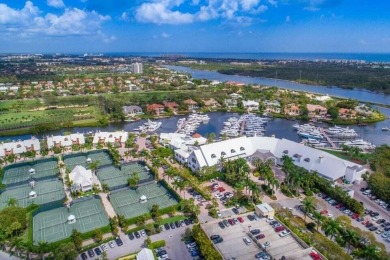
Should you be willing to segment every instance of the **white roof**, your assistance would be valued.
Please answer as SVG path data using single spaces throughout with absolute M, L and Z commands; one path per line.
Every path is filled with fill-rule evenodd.
M 190 160 L 193 155 L 196 159 L 200 168 L 204 166 L 212 166 L 217 164 L 222 156 L 222 152 L 224 153 L 223 157 L 226 159 L 232 158 L 245 157 L 252 155 L 257 151 L 270 152 L 277 158 L 281 158 L 285 155 L 285 151 L 288 151 L 287 155 L 293 158 L 294 164 L 310 171 L 316 171 L 320 174 L 332 180 L 335 180 L 344 176 L 348 170 L 364 171 L 363 167 L 355 163 L 344 160 L 326 152 L 285 139 L 280 139 L 272 137 L 246 137 L 244 136 L 210 144 L 202 145 L 189 156 Z
M 264 203 L 256 205 L 257 208 L 260 209 L 261 212 L 266 213 L 270 212 L 274 212 L 274 209 L 267 203 Z
M 259 106 L 259 102 L 250 100 L 246 101 L 242 101 L 244 107 L 251 106 Z
M 99 140 L 102 139 L 104 140 L 104 143 L 115 143 L 115 140 L 119 140 L 119 142 L 125 142 L 128 138 L 128 132 L 124 131 L 118 131 L 114 132 L 96 132 L 93 141 L 94 145 L 95 144 L 99 143 Z
M 86 170 L 83 166 L 77 165 L 72 171 L 69 175 L 70 180 L 75 184 L 82 186 L 82 187 L 87 186 L 91 186 L 92 184 L 92 174 L 91 170 Z
M 31 191 L 29 194 L 29 196 L 35 196 L 37 193 L 35 191 Z
M 67 219 L 69 221 L 75 220 L 77 218 L 73 215 L 69 215 Z
M 40 144 L 39 140 L 34 137 L 33 138 L 22 141 L 21 140 L 12 142 L 4 143 L 0 144 L 0 157 L 2 157 L 6 155 L 5 151 L 9 151 L 7 152 L 13 151 L 14 154 L 19 154 L 23 153 L 27 151 L 27 148 L 33 148 L 34 151 L 40 151 Z
M 142 200 L 146 200 L 148 198 L 144 195 L 143 195 L 139 198 Z
M 147 248 L 143 248 L 140 252 L 138 252 L 136 259 L 137 260 L 153 260 L 155 259 L 153 254 L 152 250 L 151 250 Z
M 55 144 L 61 144 L 61 146 L 67 147 L 72 145 L 74 141 L 75 142 L 78 141 L 80 145 L 85 143 L 85 139 L 83 134 L 77 133 L 76 134 L 72 134 L 63 136 L 51 136 L 47 138 L 47 142 L 48 148 L 51 148 L 55 146 Z

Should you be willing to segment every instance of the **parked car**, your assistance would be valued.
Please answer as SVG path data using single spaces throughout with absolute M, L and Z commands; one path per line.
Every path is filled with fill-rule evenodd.
M 96 255 L 100 256 L 102 253 L 102 252 L 99 247 L 95 248 L 94 250 L 96 254 Z
M 223 242 L 223 238 L 221 237 L 217 237 L 219 238 L 213 239 L 214 244 L 217 244 Z
M 110 248 L 114 248 L 116 246 L 114 242 L 115 241 L 109 241 L 108 244 Z
M 129 239 L 132 240 L 136 237 L 133 235 L 135 234 L 131 233 L 129 234 L 128 235 Z
M 261 232 L 260 229 L 253 229 L 249 232 L 253 235 L 261 234 L 259 233 Z
M 81 255 L 82 260 L 84 260 L 88 259 L 88 257 L 86 253 L 84 251 Z
M 123 242 L 120 237 L 116 237 L 115 240 L 115 241 L 117 245 L 118 246 L 122 246 L 123 244 Z
M 247 237 L 243 237 L 243 240 L 246 245 L 251 245 L 252 241 Z
M 279 232 L 284 230 L 286 229 L 282 226 L 279 226 L 275 228 L 275 232 Z
M 99 247 L 101 247 L 101 249 L 103 252 L 108 251 L 108 248 L 106 244 L 103 244 Z
M 209 239 L 213 240 L 221 237 L 219 236 L 221 235 L 213 235 L 209 237 L 211 238 Z
M 91 249 L 90 248 L 87 252 L 89 257 L 91 258 L 95 256 L 95 254 L 93 250 Z
M 218 223 L 219 227 L 222 229 L 226 228 L 225 227 L 224 223 L 221 221 L 219 222 Z
M 167 223 L 165 223 L 164 226 L 165 229 L 168 230 L 170 229 L 170 225 Z
M 237 208 L 232 208 L 233 213 L 238 214 L 239 214 L 239 212 Z
M 249 221 L 254 221 L 254 219 L 253 215 L 248 215 L 247 217 Z
M 291 233 L 289 231 L 285 230 L 280 233 L 279 234 L 280 237 L 284 237 L 289 235 Z
M 265 235 L 264 234 L 260 234 L 254 237 L 257 239 L 257 240 L 265 238 Z
M 233 219 L 228 219 L 229 224 L 233 226 L 234 225 L 236 224 L 234 222 Z
M 134 234 L 137 239 L 141 237 L 138 231 L 135 231 Z
M 239 217 L 237 218 L 240 223 L 243 223 L 244 221 L 245 220 L 241 217 Z

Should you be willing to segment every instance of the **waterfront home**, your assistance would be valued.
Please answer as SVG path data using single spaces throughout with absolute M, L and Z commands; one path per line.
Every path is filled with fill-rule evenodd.
M 95 133 L 94 137 L 93 142 L 94 145 L 101 144 L 105 144 L 110 143 L 119 145 L 122 147 L 124 147 L 125 143 L 128 138 L 128 132 L 124 131 L 108 132 L 102 132 L 98 131 L 100 132 Z
M 341 108 L 338 110 L 339 114 L 339 118 L 344 119 L 355 119 L 357 115 L 357 112 L 355 110 L 351 109 L 343 108 Z
M 154 104 L 147 104 L 147 112 L 152 113 L 150 114 L 161 115 L 159 114 L 164 113 L 164 106 L 160 104 L 152 103 Z
M 183 102 L 187 107 L 188 111 L 190 111 L 198 109 L 199 107 L 197 102 L 191 99 L 186 99 L 188 100 L 184 100 Z
M 13 142 L 4 143 L 0 143 L 0 157 L 2 157 L 14 154 L 15 155 L 20 154 L 31 151 L 39 152 L 40 150 L 40 143 L 38 139 L 34 137 L 31 138 L 31 139 L 15 141 Z
M 231 99 L 235 99 L 236 100 L 242 98 L 242 96 L 236 93 L 232 93 L 229 95 Z
M 250 100 L 245 101 L 244 99 L 242 102 L 243 103 L 243 107 L 248 111 L 251 112 L 249 111 L 258 110 L 259 108 L 259 102 Z
M 63 136 L 51 136 L 47 137 L 47 145 L 49 149 L 53 148 L 54 147 L 69 147 L 73 145 L 80 145 L 85 144 L 85 139 L 83 134 L 77 133 L 76 134 L 72 134 Z
M 84 166 L 78 165 L 74 167 L 74 169 L 70 172 L 69 177 L 70 181 L 72 182 L 72 186 L 71 187 L 72 191 L 80 191 L 80 190 L 84 192 L 91 190 L 92 190 L 93 183 L 92 178 L 92 171 L 88 169 L 88 170 L 83 167 Z
M 314 99 L 321 102 L 325 102 L 332 99 L 332 98 L 327 95 L 323 96 L 316 96 Z
M 237 99 L 225 99 L 224 102 L 227 107 L 237 107 Z
M 136 106 L 132 105 L 133 106 L 124 106 L 122 107 L 123 113 L 124 113 L 126 117 L 132 117 L 143 114 L 142 108 L 140 106 Z
M 204 98 L 203 102 L 205 106 L 205 107 L 212 108 L 214 109 L 220 107 L 221 105 L 213 98 L 211 98 L 207 100 L 205 99 Z
M 170 148 L 174 150 L 179 149 L 187 149 L 188 146 L 197 146 L 202 145 L 207 143 L 207 139 L 201 136 L 200 134 L 196 133 L 191 136 L 185 135 L 187 134 L 173 133 L 160 133 L 160 144 L 161 144 Z
M 311 118 L 322 118 L 326 117 L 327 113 L 327 108 L 324 107 L 319 105 L 308 104 L 306 105 L 308 112 L 308 116 Z
M 289 104 L 284 107 L 284 113 L 289 116 L 296 116 L 300 115 L 301 111 L 300 107 L 298 106 L 300 105 L 293 104 Z
M 166 106 L 164 107 L 170 109 L 172 112 L 177 113 L 179 110 L 179 104 L 178 104 L 175 102 L 163 101 L 163 105 Z
M 282 157 L 285 156 L 292 158 L 294 164 L 311 172 L 317 172 L 322 177 L 334 181 L 345 179 L 351 182 L 362 179 L 361 175 L 367 171 L 363 166 L 357 164 L 337 157 L 326 152 L 285 139 L 280 139 L 272 137 L 248 137 L 244 136 L 214 143 L 202 145 L 198 147 L 192 147 L 193 151 L 182 149 L 174 150 L 175 158 L 185 157 L 189 153 L 186 159 L 182 160 L 194 173 L 204 167 L 210 167 L 216 165 L 220 165 L 221 160 L 230 160 L 240 158 L 245 158 L 249 161 L 259 158 L 263 160 L 271 160 L 276 164 L 282 164 Z
M 280 113 L 281 111 L 281 106 L 280 102 L 276 100 L 272 101 L 271 101 L 265 100 L 267 101 L 264 101 L 265 108 L 265 112 L 268 113 Z
M 364 104 L 360 104 L 360 105 L 355 107 L 355 110 L 358 115 L 366 116 L 370 116 L 374 113 L 372 109 Z

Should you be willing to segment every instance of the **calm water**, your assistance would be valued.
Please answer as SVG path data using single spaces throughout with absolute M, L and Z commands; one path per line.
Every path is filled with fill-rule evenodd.
M 390 144 L 390 132 L 385 132 L 381 131 L 382 127 L 386 126 L 390 127 L 390 120 L 386 120 L 386 121 L 364 127 L 351 126 L 359 133 L 360 137 L 373 143 L 376 145 L 386 144 Z M 294 141 L 300 141 L 300 139 L 292 127 L 293 124 L 298 123 L 303 123 L 303 122 L 280 119 L 273 119 L 267 124 L 265 135 L 268 136 L 274 135 L 279 138 L 285 138 Z M 46 134 L 47 135 L 55 135 L 62 134 L 66 131 L 87 133 L 87 132 L 100 130 L 103 131 L 109 131 L 122 130 L 131 131 L 147 121 L 145 119 L 137 122 L 127 122 L 115 124 L 111 124 L 105 127 L 95 127 L 77 128 L 54 131 Z M 207 134 L 212 132 L 218 135 L 223 126 L 223 122 L 233 116 L 239 117 L 239 115 L 235 113 L 217 112 L 207 114 L 210 116 L 210 120 L 208 124 L 203 124 L 198 128 L 197 132 L 204 136 Z M 176 130 L 177 120 L 184 116 L 173 116 L 173 117 L 155 120 L 164 122 L 158 132 L 173 132 Z M 1 137 L 0 140 L 10 139 L 15 140 L 21 139 L 22 140 L 31 138 L 31 135 L 22 135 L 24 136 L 5 137 Z M 381 109 L 383 113 L 390 116 L 390 109 Z M 42 138 L 44 135 L 38 135 L 37 138 Z
M 389 105 L 390 103 L 390 95 L 386 95 L 381 93 L 377 93 L 361 89 L 344 89 L 337 87 L 331 87 L 302 84 L 290 81 L 265 78 L 221 74 L 215 71 L 197 70 L 182 66 L 164 66 L 170 69 L 186 72 L 191 74 L 193 78 L 198 79 L 216 80 L 222 82 L 231 81 L 249 84 L 257 84 L 269 86 L 275 86 L 286 89 L 308 92 L 339 97 L 348 99 L 349 98 L 365 102 Z
M 370 62 L 390 62 L 390 54 L 386 53 L 226 53 L 204 52 L 180 53 L 171 53 L 152 52 L 148 53 L 108 53 L 105 55 L 112 56 L 130 56 L 153 57 L 161 57 L 172 54 L 181 55 L 190 58 L 199 58 L 230 59 L 243 59 L 266 60 L 336 60 L 356 60 Z

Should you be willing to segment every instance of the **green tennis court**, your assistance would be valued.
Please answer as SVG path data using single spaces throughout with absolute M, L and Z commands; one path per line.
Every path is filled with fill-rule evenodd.
M 27 184 L 18 186 L 8 189 L 0 195 L 0 209 L 7 207 L 8 201 L 12 198 L 17 200 L 19 206 L 26 207 L 32 204 L 43 205 L 48 204 L 54 202 L 60 202 L 64 200 L 66 196 L 63 187 L 63 182 L 57 179 L 55 180 L 40 181 L 35 183 L 34 190 Z M 36 198 L 30 198 L 29 194 L 32 191 L 36 192 Z
M 36 180 L 48 179 L 52 178 L 56 178 L 59 171 L 57 165 L 57 158 L 53 158 L 51 159 L 46 159 L 29 162 L 18 163 L 10 165 L 4 167 L 4 174 L 3 178 L 2 183 L 6 185 L 18 185 L 23 183 L 27 183 L 32 177 Z M 30 170 L 31 168 L 35 170 L 35 174 L 30 174 Z
M 69 210 L 65 207 L 44 211 L 39 213 L 33 217 L 33 240 L 36 245 L 39 241 L 54 242 L 70 237 L 73 229 L 75 229 L 82 233 L 94 230 L 94 229 L 103 227 L 108 225 L 109 221 L 106 213 L 99 199 L 97 198 L 93 198 L 83 201 L 74 203 Z M 73 224 L 68 224 L 67 220 L 70 215 L 74 215 L 77 221 Z
M 127 186 L 127 181 L 131 176 L 132 173 L 137 173 L 139 177 L 140 183 L 148 182 L 149 181 L 153 181 L 154 178 L 147 167 L 139 163 L 132 163 L 130 164 L 123 164 L 120 168 L 113 166 L 109 166 L 98 169 L 97 176 L 102 184 L 107 184 L 111 191 L 116 189 L 123 188 Z
M 113 164 L 113 162 L 110 155 L 109 154 L 106 150 L 100 150 L 98 151 L 92 151 L 88 152 L 80 153 L 66 155 L 62 158 L 64 158 L 64 162 L 67 168 L 71 170 L 77 165 L 80 165 L 86 168 L 88 168 L 87 158 L 91 158 L 92 162 L 97 161 L 99 161 L 99 166 L 109 165 Z
M 175 198 L 165 187 L 158 183 L 153 182 L 142 186 L 135 190 L 131 189 L 123 191 L 114 192 L 110 194 L 110 200 L 112 205 L 114 209 L 118 215 L 123 215 L 127 219 L 139 216 L 146 213 L 150 212 L 152 205 L 157 204 L 159 207 L 161 209 L 178 204 L 178 202 Z M 147 198 L 147 203 L 140 203 L 140 197 L 144 194 Z

